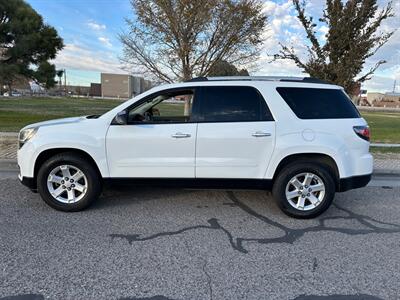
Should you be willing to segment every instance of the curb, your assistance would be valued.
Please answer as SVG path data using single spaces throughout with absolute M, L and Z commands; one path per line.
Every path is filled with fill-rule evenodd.
M 400 147 L 400 144 L 388 144 L 390 143 L 386 144 L 376 143 L 371 143 L 370 146 L 373 147 L 389 148 L 395 148 Z
M 0 171 L 18 171 L 19 168 L 18 167 L 17 161 L 14 159 L 0 159 Z
M 400 177 L 400 170 L 381 169 L 380 169 L 375 169 L 372 175 L 375 176 L 385 176 Z
M 0 132 L 0 137 L 13 137 L 17 138 L 18 136 L 18 132 Z

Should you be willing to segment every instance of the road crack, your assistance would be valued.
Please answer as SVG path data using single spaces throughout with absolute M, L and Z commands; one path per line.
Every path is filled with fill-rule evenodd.
M 220 221 L 216 218 L 212 218 L 207 220 L 208 225 L 196 225 L 187 227 L 174 231 L 168 231 L 156 233 L 148 236 L 143 236 L 139 234 L 110 234 L 111 239 L 119 238 L 127 240 L 131 244 L 135 242 L 142 242 L 164 237 L 171 237 L 195 230 L 214 230 L 223 232 L 227 238 L 230 245 L 234 250 L 247 255 L 248 251 L 244 245 L 247 243 L 273 244 L 280 243 L 292 244 L 297 241 L 307 233 L 324 232 L 335 232 L 350 235 L 383 234 L 400 233 L 400 225 L 392 223 L 380 221 L 368 216 L 356 213 L 337 204 L 332 204 L 336 209 L 346 214 L 345 216 L 329 216 L 317 218 L 319 224 L 299 229 L 292 229 L 257 212 L 238 198 L 234 193 L 230 191 L 226 193 L 231 202 L 223 204 L 241 209 L 245 213 L 272 227 L 283 231 L 283 235 L 276 237 L 253 237 L 249 238 L 239 237 L 234 237 L 234 234 L 221 225 Z M 355 228 L 329 226 L 325 223 L 330 220 L 350 220 L 355 221 L 365 227 L 361 229 Z

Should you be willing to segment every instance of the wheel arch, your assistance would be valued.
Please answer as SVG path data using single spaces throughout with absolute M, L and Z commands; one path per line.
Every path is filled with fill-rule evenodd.
M 330 172 L 333 176 L 335 183 L 336 190 L 340 189 L 339 188 L 340 180 L 340 176 L 338 167 L 336 161 L 330 156 L 326 154 L 320 153 L 300 153 L 296 154 L 292 154 L 285 157 L 280 161 L 274 172 L 273 179 L 273 183 L 277 176 L 284 167 L 294 162 L 308 162 L 317 163 L 327 167 Z
M 85 151 L 81 149 L 73 148 L 54 148 L 50 149 L 47 149 L 42 151 L 37 157 L 35 161 L 34 168 L 34 175 L 33 180 L 34 178 L 35 185 L 37 185 L 37 175 L 41 166 L 43 165 L 43 163 L 53 156 L 64 153 L 69 153 L 78 155 L 85 158 L 95 169 L 98 174 L 99 174 L 100 178 L 102 177 L 99 167 L 91 155 Z

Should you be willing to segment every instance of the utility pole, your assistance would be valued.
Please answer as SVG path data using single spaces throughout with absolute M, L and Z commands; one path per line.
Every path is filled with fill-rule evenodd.
M 67 92 L 66 89 L 66 69 L 64 69 L 64 90 L 65 96 Z
M 396 89 L 396 80 L 394 80 L 393 89 L 393 93 L 395 93 Z

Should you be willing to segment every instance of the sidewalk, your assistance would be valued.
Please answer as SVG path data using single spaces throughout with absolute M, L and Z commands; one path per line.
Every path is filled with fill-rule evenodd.
M 394 175 L 399 175 L 400 177 L 400 154 L 394 154 L 389 153 L 385 154 L 374 154 L 374 174 L 379 175 L 387 174 Z
M 18 148 L 17 142 L 18 134 L 19 133 L 9 132 L 0 132 L 0 159 L 16 159 L 16 152 Z
M 384 153 L 380 154 L 374 154 L 374 174 L 393 174 L 400 175 L 400 154 L 390 153 L 382 154 Z
M 6 170 L 7 171 L 16 170 L 17 168 L 16 160 L 17 142 L 17 133 L 0 133 L 0 170 L 2 171 Z M 374 154 L 374 174 L 380 175 L 384 174 L 393 175 L 400 175 L 400 153 L 383 153 L 381 154 Z

